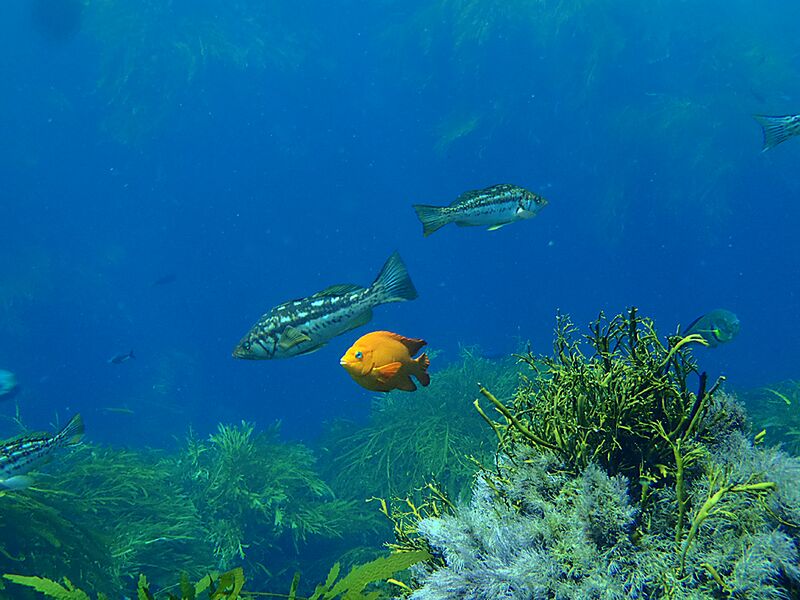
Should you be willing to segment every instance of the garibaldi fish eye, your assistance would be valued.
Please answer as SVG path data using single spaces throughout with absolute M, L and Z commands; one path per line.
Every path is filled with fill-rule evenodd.
M 258 321 L 244 336 L 233 350 L 233 357 L 242 359 L 257 360 L 284 358 L 310 353 L 320 349 L 332 338 L 370 322 L 375 307 L 386 303 L 413 300 L 418 295 L 400 255 L 395 251 L 387 260 L 373 283 L 368 287 L 351 284 L 335 284 L 310 296 L 286 302 L 275 307 L 261 317 Z

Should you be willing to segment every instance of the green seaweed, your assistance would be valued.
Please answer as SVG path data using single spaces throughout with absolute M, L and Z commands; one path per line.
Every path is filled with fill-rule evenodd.
M 4 577 L 14 583 L 32 588 L 48 597 L 58 600 L 90 600 L 89 595 L 81 590 L 74 587 L 70 581 L 65 578 L 63 585 L 49 579 L 33 576 L 26 576 L 10 574 L 5 574 Z
M 148 566 L 158 579 L 160 569 L 172 571 L 177 567 L 193 572 L 208 557 L 199 518 L 188 498 L 174 486 L 174 473 L 162 462 L 161 456 L 143 451 L 135 452 L 85 445 L 60 462 L 56 473 L 36 475 L 36 485 L 27 490 L 0 495 L 0 569 L 7 571 L 15 564 L 45 576 L 78 578 L 113 596 L 122 589 L 126 579 Z M 162 566 L 166 557 L 170 566 Z
M 708 387 L 705 373 L 699 373 L 689 349 L 692 344 L 704 344 L 699 336 L 668 336 L 665 342 L 660 339 L 651 320 L 639 317 L 635 307 L 627 314 L 608 319 L 601 314 L 581 341 L 575 337 L 575 329 L 568 317 L 558 316 L 554 353 L 552 357 L 536 357 L 530 354 L 523 359 L 530 367 L 531 373 L 517 391 L 511 404 L 505 407 L 484 385 L 480 390 L 506 421 L 494 424 L 495 432 L 502 431 L 501 447 L 521 442 L 554 452 L 575 473 L 594 462 L 602 465 L 611 474 L 623 474 L 647 490 L 653 484 L 675 476 L 678 467 L 674 446 L 679 443 L 684 451 L 710 435 L 714 425 L 724 415 L 711 413 L 713 395 L 722 379 Z M 690 390 L 690 376 L 697 376 L 697 392 Z
M 338 554 L 358 543 L 364 544 L 380 517 L 361 509 L 362 503 L 337 498 L 315 470 L 315 457 L 305 445 L 281 443 L 277 425 L 258 433 L 250 423 L 237 426 L 220 425 L 218 432 L 203 441 L 191 433 L 184 448 L 178 453 L 121 450 L 86 444 L 58 462 L 52 473 L 34 473 L 36 485 L 24 491 L 0 494 L 0 572 L 17 572 L 24 566 L 24 575 L 80 580 L 96 590 L 115 597 L 143 571 L 157 587 L 165 585 L 178 569 L 192 578 L 202 577 L 209 565 L 225 570 L 243 562 L 258 584 L 271 587 L 282 584 L 302 562 L 313 577 L 322 568 L 315 559 L 304 559 L 305 553 L 316 556 L 320 546 Z M 353 552 L 347 562 L 357 558 Z
M 154 600 L 161 598 L 168 600 L 196 600 L 203 597 L 212 600 L 235 600 L 262 596 L 287 598 L 293 600 L 375 600 L 388 597 L 379 591 L 364 592 L 370 584 L 386 581 L 402 585 L 393 577 L 412 566 L 430 558 L 426 552 L 395 552 L 366 563 L 354 566 L 346 575 L 340 578 L 341 565 L 337 562 L 330 570 L 325 582 L 318 585 L 312 595 L 306 598 L 297 595 L 299 574 L 295 575 L 288 594 L 244 591 L 245 579 L 243 569 L 238 567 L 221 574 L 206 575 L 193 585 L 183 573 L 178 584 L 171 587 L 180 589 L 178 595 L 172 593 L 168 588 L 154 593 L 145 574 L 139 575 L 136 585 L 137 600 Z M 89 594 L 73 585 L 69 579 L 64 578 L 64 585 L 45 577 L 4 574 L 4 578 L 18 585 L 27 587 L 56 600 L 90 600 Z M 106 595 L 98 593 L 97 600 L 106 600 Z
M 756 427 L 764 428 L 769 439 L 773 443 L 780 443 L 788 450 L 796 454 L 800 453 L 800 412 L 798 408 L 800 404 L 800 381 L 789 379 L 771 385 L 738 392 L 739 396 L 745 404 L 753 422 Z
M 267 432 L 255 434 L 253 425 L 244 422 L 239 426 L 220 425 L 218 431 L 205 442 L 189 437 L 186 454 L 181 460 L 187 466 L 184 484 L 200 506 L 200 511 L 210 517 L 209 529 L 222 565 L 244 558 L 249 539 L 231 539 L 228 534 L 237 529 L 243 532 L 255 520 L 267 525 L 267 538 L 277 538 L 285 531 L 289 532 L 294 543 L 304 541 L 310 533 L 319 533 L 324 528 L 335 535 L 339 532 L 319 514 L 301 509 L 301 500 L 309 498 L 322 501 L 333 500 L 333 493 L 312 469 L 314 460 L 309 450 L 299 445 L 288 445 L 278 450 L 277 427 Z
M 170 460 L 163 454 L 150 451 L 133 451 L 87 446 L 75 462 L 58 473 L 49 492 L 48 502 L 66 512 L 85 507 L 74 519 L 88 529 L 95 529 L 111 555 L 111 573 L 121 582 L 131 579 L 145 568 L 150 569 L 152 579 L 160 582 L 172 575 L 177 568 L 199 576 L 198 568 L 209 556 L 210 548 L 205 539 L 202 516 L 198 514 L 190 497 L 175 485 L 176 475 Z
M 318 586 L 308 600 L 333 600 L 340 597 L 344 600 L 372 600 L 379 597 L 379 592 L 362 593 L 369 584 L 391 578 L 398 573 L 418 563 L 429 559 L 430 555 L 423 551 L 412 551 L 410 552 L 397 552 L 385 557 L 380 557 L 370 562 L 353 567 L 345 576 L 337 580 L 340 569 L 339 563 L 335 564 L 329 573 L 325 583 Z
M 253 424 L 244 422 L 238 425 L 220 425 L 217 432 L 203 441 L 190 432 L 185 448 L 174 465 L 181 487 L 190 498 L 202 518 L 205 537 L 212 545 L 217 566 L 224 570 L 242 562 L 251 573 L 262 573 L 265 585 L 290 578 L 292 570 L 298 566 L 302 548 L 313 541 L 328 542 L 343 539 L 346 533 L 352 541 L 361 530 L 374 530 L 374 516 L 366 515 L 355 501 L 337 498 L 330 487 L 315 470 L 315 458 L 311 450 L 302 444 L 280 442 L 278 424 L 257 433 Z

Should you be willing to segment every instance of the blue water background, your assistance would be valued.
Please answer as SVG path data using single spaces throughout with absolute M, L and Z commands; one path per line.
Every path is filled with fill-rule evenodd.
M 534 351 L 549 353 L 557 309 L 583 325 L 603 310 L 613 315 L 635 304 L 667 333 L 712 308 L 731 308 L 742 320 L 741 334 L 732 344 L 698 352 L 703 368 L 744 389 L 800 375 L 800 140 L 792 140 L 762 155 L 760 129 L 750 115 L 800 113 L 800 4 L 786 1 L 666 2 L 508 2 L 337 2 L 251 3 L 258 24 L 247 23 L 248 2 L 137 2 L 140 21 L 113 20 L 115 6 L 130 13 L 134 2 L 88 2 L 77 30 L 58 35 L 31 17 L 35 3 L 15 0 L 0 4 L 0 367 L 16 372 L 23 387 L 15 399 L 0 402 L 0 416 L 14 417 L 16 401 L 25 424 L 46 428 L 80 410 L 93 441 L 165 447 L 184 437 L 190 425 L 204 436 L 222 422 L 282 420 L 287 436 L 313 439 L 331 417 L 366 418 L 372 395 L 353 383 L 337 362 L 356 337 L 376 328 L 424 338 L 438 351 L 431 372 L 457 358 L 460 345 L 478 344 L 489 354 L 513 351 L 528 339 Z M 243 362 L 230 357 L 234 344 L 273 305 L 343 282 L 368 285 L 393 250 L 399 250 L 421 295 L 415 302 L 379 306 L 370 325 L 341 336 L 317 353 L 284 361 Z M 447 204 L 464 191 L 502 182 L 516 183 L 545 195 L 551 203 L 536 219 L 493 232 L 449 226 L 425 240 L 411 203 Z M 231 44 L 261 49 L 262 60 L 225 58 L 225 35 Z M 116 366 L 107 359 L 132 348 L 138 358 Z M 223 32 L 198 45 L 204 27 Z M 14 433 L 12 422 L 2 419 L 0 433 Z M 191 60 L 174 51 L 185 40 Z M 153 286 L 155 279 L 174 275 L 174 282 Z M 201 32 L 185 36 L 187 19 Z

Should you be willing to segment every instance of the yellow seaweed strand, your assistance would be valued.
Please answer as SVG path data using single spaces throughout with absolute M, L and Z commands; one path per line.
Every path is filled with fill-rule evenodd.
M 558 452 L 561 450 L 557 446 L 546 441 L 536 435 L 532 432 L 513 415 L 496 397 L 483 386 L 479 383 L 479 390 L 482 395 L 492 402 L 496 409 L 525 437 L 537 445 Z

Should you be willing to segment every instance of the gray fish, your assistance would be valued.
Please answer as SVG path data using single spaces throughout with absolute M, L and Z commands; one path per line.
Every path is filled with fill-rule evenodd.
M 177 280 L 177 274 L 173 272 L 164 275 L 156 279 L 151 283 L 151 287 L 154 287 L 166 285 L 173 283 Z
M 765 152 L 792 137 L 800 135 L 800 114 L 796 115 L 778 116 L 753 115 L 755 119 L 761 125 L 763 134 L 763 145 L 762 152 Z
M 700 334 L 710 347 L 715 347 L 721 344 L 731 341 L 740 331 L 740 323 L 738 317 L 731 311 L 724 309 L 715 309 L 699 317 L 689 324 L 683 333 L 684 336 L 691 334 Z
M 332 338 L 367 323 L 372 319 L 372 308 L 385 303 L 412 300 L 418 296 L 400 255 L 396 252 L 389 257 L 375 281 L 368 287 L 349 284 L 334 285 L 309 297 L 290 301 L 274 307 L 260 319 L 240 341 L 233 351 L 233 357 L 254 360 L 285 358 L 313 352 L 321 348 Z
M 423 226 L 423 232 L 426 237 L 445 225 L 453 223 L 459 226 L 487 226 L 490 232 L 515 221 L 532 218 L 549 203 L 545 198 L 516 185 L 506 184 L 498 184 L 485 189 L 465 192 L 448 206 L 444 207 L 417 204 L 412 206 Z
M 125 362 L 131 359 L 135 358 L 134 352 L 135 351 L 131 350 L 126 353 L 121 353 L 111 357 L 108 361 L 109 364 L 120 364 Z
M 55 450 L 62 447 L 76 445 L 80 442 L 84 432 L 84 425 L 80 414 L 75 414 L 61 431 L 54 435 L 44 433 L 25 435 L 0 443 L 0 490 L 15 490 L 24 488 L 31 484 L 31 479 L 24 474 L 47 457 Z
M 8 370 L 0 369 L 0 397 L 9 395 L 16 391 L 18 385 L 16 377 L 14 373 Z

